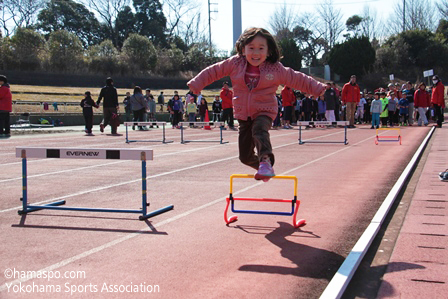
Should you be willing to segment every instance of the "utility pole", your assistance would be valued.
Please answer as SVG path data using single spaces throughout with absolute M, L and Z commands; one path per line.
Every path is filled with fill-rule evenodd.
M 242 17 L 241 0 L 233 0 L 233 45 L 235 45 L 238 39 L 242 32 Z
M 208 15 L 209 33 L 209 53 L 211 57 L 212 55 L 212 48 L 211 31 L 211 13 L 218 13 L 218 10 L 215 10 L 211 11 L 211 5 L 216 5 L 219 3 L 211 3 L 210 0 L 208 0 Z

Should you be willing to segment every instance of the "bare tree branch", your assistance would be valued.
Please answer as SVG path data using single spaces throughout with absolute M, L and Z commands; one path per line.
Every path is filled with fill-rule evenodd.
M 435 18 L 435 6 L 428 0 L 406 0 L 405 12 L 403 9 L 403 2 L 397 2 L 394 8 L 394 10 L 391 14 L 393 17 L 394 22 L 389 22 L 388 30 L 390 34 L 396 34 L 402 32 L 404 28 L 404 30 L 427 30 L 434 31 L 437 25 Z M 405 23 L 403 27 L 403 17 Z
M 2 26 L 8 36 L 10 31 L 14 31 L 18 27 L 29 27 L 35 23 L 37 12 L 42 8 L 44 0 L 2 0 L 3 7 L 2 12 Z M 13 24 L 11 30 L 8 28 L 8 24 Z
M 442 16 L 442 18 L 447 19 L 448 19 L 448 0 L 443 0 L 439 3 L 436 3 L 436 5 L 439 10 L 439 12 Z
M 328 49 L 325 51 L 329 51 L 336 43 L 344 29 L 344 25 L 342 21 L 343 16 L 341 10 L 334 7 L 332 0 L 324 0 L 321 4 L 319 8 L 318 13 L 322 20 L 322 30 L 324 33 L 324 37 L 328 44 Z
M 298 22 L 298 15 L 292 5 L 288 6 L 285 2 L 281 6 L 277 6 L 270 18 L 269 24 L 271 31 L 272 35 L 278 35 L 282 31 L 286 30 L 287 28 L 290 32 Z

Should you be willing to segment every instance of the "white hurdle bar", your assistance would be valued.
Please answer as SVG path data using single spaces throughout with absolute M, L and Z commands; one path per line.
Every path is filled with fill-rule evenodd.
M 327 121 L 300 121 L 296 123 L 299 127 L 299 144 L 310 143 L 343 143 L 346 145 L 348 144 L 347 133 L 347 128 L 349 124 L 349 121 L 337 121 L 333 122 Z M 302 126 L 310 126 L 313 125 L 323 125 L 321 126 L 330 125 L 335 125 L 344 126 L 344 141 L 318 141 L 310 140 L 306 141 L 302 140 Z
M 146 166 L 146 160 L 153 160 L 153 151 L 142 149 L 92 149 L 70 148 L 53 148 L 31 147 L 18 147 L 16 150 L 16 157 L 22 157 L 22 198 L 21 198 L 23 209 L 18 211 L 19 216 L 28 213 L 45 209 L 56 210 L 81 211 L 92 212 L 107 212 L 130 213 L 140 213 L 139 220 L 144 220 L 166 212 L 172 210 L 174 206 L 170 205 L 160 209 L 147 213 L 147 208 L 149 204 L 147 201 Z M 27 187 L 27 158 L 56 158 L 79 159 L 110 159 L 133 160 L 141 160 L 142 178 L 142 208 L 138 210 L 120 209 L 98 208 L 72 207 L 59 207 L 67 202 L 64 200 L 55 202 L 44 205 L 32 205 L 28 204 Z
M 171 140 L 166 140 L 166 133 L 165 129 L 166 125 L 166 122 L 124 122 L 124 126 L 126 127 L 126 143 L 137 142 L 155 142 L 170 143 L 174 142 Z M 128 129 L 128 127 L 133 126 L 148 126 L 146 125 L 153 126 L 157 126 L 161 125 L 162 127 L 162 140 L 129 140 Z
M 224 128 L 224 122 L 180 122 L 179 125 L 180 125 L 181 133 L 181 143 L 184 144 L 190 142 L 220 142 L 220 144 L 224 144 L 229 142 L 228 141 L 224 142 L 223 141 L 223 134 L 222 132 Z M 213 127 L 219 126 L 220 130 L 220 140 L 184 140 L 184 136 L 183 129 L 184 131 L 184 126 L 188 127 L 189 126 L 215 126 Z

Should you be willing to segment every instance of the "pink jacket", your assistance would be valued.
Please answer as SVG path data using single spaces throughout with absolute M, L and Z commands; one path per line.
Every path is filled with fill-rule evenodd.
M 187 83 L 191 91 L 196 94 L 204 88 L 214 82 L 226 76 L 230 76 L 234 94 L 233 102 L 235 115 L 237 119 L 245 120 L 249 117 L 253 119 L 261 115 L 266 115 L 273 119 L 277 116 L 278 108 L 277 100 L 275 95 L 279 85 L 283 84 L 306 93 L 318 96 L 325 90 L 325 85 L 304 74 L 285 67 L 279 62 L 273 64 L 265 62 L 260 66 L 260 80 L 256 88 L 249 90 L 244 80 L 247 63 L 245 56 L 236 55 L 208 67 Z

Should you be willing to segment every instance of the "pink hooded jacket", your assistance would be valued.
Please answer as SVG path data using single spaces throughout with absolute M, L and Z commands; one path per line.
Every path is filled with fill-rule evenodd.
M 205 87 L 218 80 L 226 76 L 230 76 L 234 93 L 233 103 L 235 118 L 245 120 L 249 118 L 253 119 L 261 115 L 266 115 L 275 120 L 278 110 L 278 103 L 275 95 L 279 85 L 283 84 L 306 93 L 318 96 L 325 90 L 325 85 L 304 74 L 285 67 L 279 62 L 272 64 L 265 61 L 260 67 L 260 80 L 256 88 L 249 90 L 245 82 L 245 77 L 247 62 L 244 56 L 235 55 L 223 61 L 210 66 L 203 70 L 195 77 L 187 83 L 191 91 L 196 94 Z

